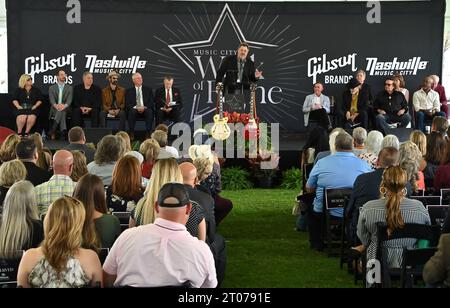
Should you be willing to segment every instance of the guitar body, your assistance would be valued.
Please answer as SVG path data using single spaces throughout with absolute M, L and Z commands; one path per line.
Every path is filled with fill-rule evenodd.
M 213 117 L 214 123 L 214 124 L 212 128 L 211 129 L 211 134 L 215 140 L 225 140 L 230 137 L 231 132 L 229 127 L 227 123 L 228 123 L 228 119 L 227 117 L 223 117 L 221 118 L 219 114 L 217 114 Z

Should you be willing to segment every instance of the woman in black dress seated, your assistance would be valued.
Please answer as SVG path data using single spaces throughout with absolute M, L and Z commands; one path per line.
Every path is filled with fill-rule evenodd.
M 25 131 L 24 135 L 28 136 L 35 123 L 39 113 L 39 108 L 42 103 L 42 94 L 40 90 L 33 85 L 33 81 L 31 75 L 23 74 L 19 80 L 19 87 L 16 91 L 13 99 L 13 103 L 17 110 L 15 111 L 17 128 L 18 133 L 20 136 L 23 132 L 25 126 Z

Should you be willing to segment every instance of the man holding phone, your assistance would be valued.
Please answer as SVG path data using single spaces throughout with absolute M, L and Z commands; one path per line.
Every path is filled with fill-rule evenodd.
M 444 116 L 445 118 L 445 113 L 440 111 L 440 104 L 439 95 L 436 91 L 432 90 L 433 81 L 431 77 L 429 76 L 424 78 L 422 88 L 414 93 L 413 98 L 413 105 L 416 112 L 416 128 L 425 133 L 425 121 L 432 121 L 435 116 Z

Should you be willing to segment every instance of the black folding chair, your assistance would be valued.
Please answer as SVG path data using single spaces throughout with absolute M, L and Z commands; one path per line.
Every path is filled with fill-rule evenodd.
M 325 221 L 325 237 L 327 244 L 327 254 L 329 257 L 333 255 L 333 246 L 339 245 L 340 267 L 342 268 L 345 261 L 344 256 L 346 245 L 347 245 L 345 227 L 346 229 L 346 220 L 345 216 L 346 208 L 351 196 L 352 189 L 344 188 L 339 188 L 337 189 L 325 189 L 324 197 L 325 205 L 324 209 Z M 342 219 L 337 219 L 333 218 L 330 214 L 330 209 L 342 209 L 344 214 Z M 340 230 L 340 236 L 339 240 L 333 240 L 333 235 L 332 228 Z
M 429 240 L 431 248 L 436 245 L 439 237 L 436 227 L 422 224 L 405 224 L 403 228 L 395 230 L 389 236 L 387 233 L 387 227 L 385 223 L 377 223 L 377 260 L 380 260 L 381 266 L 381 273 L 382 281 L 381 286 L 384 288 L 391 288 L 391 280 L 400 280 L 402 268 L 390 268 L 388 262 L 388 249 L 385 244 L 389 241 L 397 239 L 406 239 Z M 409 247 L 397 247 L 400 248 L 406 249 Z
M 412 288 L 417 280 L 423 280 L 423 268 L 426 262 L 434 255 L 438 248 L 414 248 L 412 249 L 405 249 L 403 253 L 403 259 L 400 280 L 402 288 Z
M 103 265 L 109 253 L 109 248 L 101 248 L 99 252 L 98 253 L 99 258 L 101 263 L 101 265 Z
M 130 215 L 131 217 L 131 212 L 112 212 L 111 214 L 117 217 L 119 220 L 122 232 L 127 229 L 128 229 L 129 225 Z
M 421 201 L 424 206 L 425 207 L 427 207 L 429 205 L 441 205 L 441 196 L 412 196 L 409 198 L 416 200 Z
M 450 205 L 450 189 L 441 189 L 440 194 L 441 192 L 441 204 L 444 205 Z
M 441 231 L 448 213 L 449 207 L 448 205 L 440 205 L 442 206 L 434 205 L 428 205 L 427 208 L 430 218 L 432 226 L 433 225 L 438 226 Z
M 19 265 L 24 252 L 25 251 L 16 251 L 15 257 L 6 259 L 2 258 L 0 260 L 0 288 L 17 288 L 17 277 Z

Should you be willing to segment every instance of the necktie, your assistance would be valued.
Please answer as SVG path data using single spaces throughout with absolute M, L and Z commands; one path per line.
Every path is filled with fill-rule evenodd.
M 138 88 L 137 91 L 137 98 L 136 96 L 137 103 L 137 107 L 142 107 L 141 96 L 141 88 Z
M 166 96 L 166 107 L 169 107 L 170 99 L 170 89 L 167 89 L 166 92 L 167 93 Z

